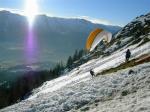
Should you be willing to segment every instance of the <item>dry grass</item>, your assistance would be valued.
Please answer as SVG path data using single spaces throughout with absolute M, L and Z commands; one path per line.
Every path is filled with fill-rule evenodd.
M 101 72 L 96 75 L 104 75 L 109 73 L 118 72 L 116 71 L 124 69 L 138 65 L 143 63 L 150 62 L 150 55 L 149 54 L 145 54 L 135 59 L 133 59 L 127 62 L 123 63 L 118 66 L 117 67 L 108 69 Z

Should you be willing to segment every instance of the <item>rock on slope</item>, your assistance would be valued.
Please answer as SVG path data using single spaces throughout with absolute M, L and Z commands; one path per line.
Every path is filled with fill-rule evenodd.
M 131 44 L 125 41 L 130 37 L 126 36 L 117 37 L 122 34 L 123 34 L 121 30 L 120 33 L 117 34 L 116 39 L 109 47 L 109 49 L 112 49 L 111 55 L 106 56 L 97 58 L 98 59 L 93 59 L 82 65 L 74 69 L 63 76 L 54 80 L 45 82 L 42 86 L 34 90 L 32 95 L 27 99 L 4 109 L 0 110 L 2 112 L 34 112 L 63 112 L 68 111 L 72 112 L 76 111 L 103 112 L 111 112 L 113 111 L 118 112 L 122 111 L 125 112 L 129 111 L 136 112 L 140 111 L 149 112 L 150 110 L 150 78 L 150 62 L 145 63 L 137 66 L 128 68 L 123 70 L 120 70 L 114 73 L 103 75 L 98 76 L 94 78 L 91 77 L 89 70 L 92 69 L 97 73 L 109 68 L 115 67 L 119 65 L 125 61 L 124 56 L 127 49 L 131 49 L 132 55 L 131 59 L 136 58 L 144 54 L 150 54 L 150 41 L 145 41 L 142 45 L 141 43 L 143 39 L 142 37 L 150 38 L 149 32 L 145 34 L 143 34 L 135 38 L 142 38 L 141 40 Z M 125 42 L 126 44 L 119 47 L 115 43 L 121 39 L 121 43 Z M 132 42 L 134 37 L 131 32 Z M 147 16 L 142 16 L 145 17 Z

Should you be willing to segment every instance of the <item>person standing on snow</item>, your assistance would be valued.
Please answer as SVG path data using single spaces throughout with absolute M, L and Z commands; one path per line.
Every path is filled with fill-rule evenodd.
M 130 57 L 131 57 L 131 53 L 129 49 L 127 49 L 126 54 L 126 62 L 128 62 Z
M 92 76 L 93 78 L 95 75 L 95 74 L 93 70 L 91 68 L 90 73 Z

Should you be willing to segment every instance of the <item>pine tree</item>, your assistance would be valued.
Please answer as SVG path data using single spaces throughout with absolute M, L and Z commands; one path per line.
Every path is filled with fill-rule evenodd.
M 70 55 L 67 61 L 67 67 L 70 68 L 71 64 L 72 66 L 73 60 L 71 56 Z
M 79 60 L 78 59 L 78 50 L 76 50 L 73 56 L 73 61 Z
M 80 59 L 84 54 L 84 50 L 80 50 L 78 54 L 78 59 Z

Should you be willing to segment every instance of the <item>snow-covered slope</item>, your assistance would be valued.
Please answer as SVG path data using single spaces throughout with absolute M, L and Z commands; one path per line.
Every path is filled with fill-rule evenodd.
M 105 52 L 109 49 L 111 52 L 111 54 L 107 56 L 102 56 L 96 59 L 93 59 L 82 65 L 65 74 L 61 77 L 54 80 L 45 82 L 42 86 L 34 90 L 32 95 L 27 99 L 4 109 L 0 110 L 2 112 L 64 112 L 68 111 L 72 112 L 77 111 L 102 112 L 126 112 L 131 111 L 136 112 L 140 111 L 149 112 L 150 110 L 150 78 L 150 62 L 149 62 L 122 70 L 109 74 L 102 75 L 92 78 L 89 72 L 90 69 L 93 69 L 95 73 L 99 73 L 105 70 L 110 68 L 115 67 L 125 62 L 125 53 L 127 49 L 131 50 L 132 55 L 131 59 L 137 58 L 145 54 L 150 55 L 150 41 L 146 41 L 141 45 L 143 38 L 150 39 L 149 33 L 142 34 L 135 38 L 141 38 L 141 40 L 131 44 L 130 45 L 128 41 L 131 37 L 134 41 L 135 35 L 123 36 L 121 30 L 117 35 L 116 40 L 105 51 Z M 121 40 L 121 45 L 120 47 L 115 43 Z
M 132 98 L 127 101 L 120 104 L 119 101 L 123 99 L 122 92 L 126 90 L 131 93 L 135 91 L 132 90 L 140 91 L 136 94 L 142 94 L 143 92 L 140 93 L 141 90 L 144 91 L 149 88 L 150 80 L 149 76 L 150 74 L 150 63 L 145 64 L 135 67 L 120 71 L 116 73 L 104 75 L 105 76 L 98 76 L 92 79 L 89 73 L 89 69 L 94 69 L 95 72 L 100 72 L 105 69 L 117 66 L 125 60 L 124 57 L 126 49 L 114 52 L 111 56 L 95 59 L 88 62 L 73 70 L 67 74 L 61 77 L 54 80 L 45 82 L 41 87 L 34 90 L 32 95 L 26 100 L 2 110 L 0 111 L 4 112 L 15 111 L 15 112 L 26 111 L 28 112 L 41 111 L 45 112 L 46 111 L 58 112 L 78 110 L 81 109 L 86 110 L 94 108 L 95 105 L 98 105 L 99 112 L 101 107 L 103 104 L 103 110 L 107 110 L 111 111 L 112 106 L 116 107 L 116 112 L 120 110 L 119 109 L 124 111 L 129 108 L 133 109 L 130 104 L 133 101 L 137 101 L 133 100 L 131 95 L 126 97 Z M 149 42 L 138 48 L 138 44 L 130 47 L 132 54 L 132 58 L 138 57 L 143 54 L 150 54 L 150 44 Z M 136 110 L 141 107 L 144 103 L 149 102 L 148 98 L 146 101 L 143 96 L 142 102 L 136 104 L 138 105 L 134 105 Z M 146 97 L 150 98 L 150 92 L 145 93 Z M 131 69 L 135 72 L 129 74 L 129 72 Z M 148 109 L 150 108 L 144 104 L 145 108 L 143 109 Z M 119 105 L 123 106 L 117 110 L 117 108 Z M 110 110 L 106 107 L 110 104 Z M 112 105 L 115 101 L 116 105 Z M 137 93 L 132 93 L 135 94 Z

